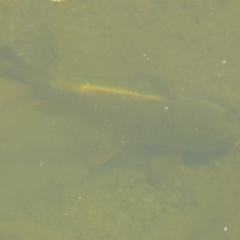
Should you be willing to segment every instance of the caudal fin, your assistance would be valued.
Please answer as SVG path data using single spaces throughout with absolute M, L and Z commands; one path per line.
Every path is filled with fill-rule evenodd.
M 17 81 L 21 83 L 26 84 L 30 83 L 35 80 L 40 78 L 40 75 L 42 79 L 43 78 L 43 74 L 41 70 L 40 69 L 36 69 L 31 66 L 28 65 L 19 53 L 18 53 L 9 47 L 2 47 L 0 50 L 0 78 L 3 78 L 9 80 Z

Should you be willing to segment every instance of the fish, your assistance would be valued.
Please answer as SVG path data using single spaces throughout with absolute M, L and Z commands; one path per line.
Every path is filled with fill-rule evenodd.
M 86 121 L 89 125 L 94 126 L 103 137 L 99 147 L 93 158 L 92 164 L 99 165 L 112 159 L 128 146 L 133 144 L 151 146 L 161 146 L 182 151 L 203 152 L 210 152 L 218 149 L 227 148 L 233 144 L 239 134 L 239 125 L 237 117 L 228 109 L 220 105 L 207 100 L 188 97 L 166 96 L 157 92 L 155 87 L 151 86 L 151 83 L 120 81 L 91 80 L 80 77 L 76 79 L 62 81 L 58 79 L 41 81 L 25 79 L 35 71 L 31 68 L 26 74 L 23 68 L 30 68 L 23 63 L 19 56 L 14 56 L 12 63 L 15 67 L 4 61 L 0 61 L 0 76 L 3 72 L 5 77 L 14 77 L 16 81 L 22 82 L 31 86 L 34 92 L 43 98 L 49 99 L 76 113 L 78 117 Z M 17 68 L 17 73 L 11 70 Z M 6 55 L 6 49 L 4 49 L 4 55 Z

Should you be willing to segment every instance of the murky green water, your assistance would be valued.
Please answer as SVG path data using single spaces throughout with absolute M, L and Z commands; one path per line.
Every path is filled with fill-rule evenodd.
M 240 96 L 239 98 L 239 3 L 235 1 L 222 2 L 214 1 L 97 1 L 73 0 L 61 3 L 30 1 L 0 1 L 0 50 L 6 47 L 17 54 L 23 65 L 14 57 L 6 53 L 0 60 L 0 159 L 1 163 L 0 174 L 1 189 L 0 206 L 0 239 L 7 239 L 122 239 L 178 239 L 201 240 L 220 239 L 239 240 L 239 226 L 239 144 L 235 134 L 238 130 Z M 146 100 L 146 94 L 156 94 L 177 104 L 181 103 L 182 111 L 167 119 L 165 124 L 171 123 L 175 131 L 170 132 L 171 126 L 161 129 L 165 136 L 156 147 L 153 141 L 145 140 L 144 121 L 153 134 L 151 117 L 139 122 L 143 112 L 138 97 L 128 105 L 119 105 L 115 98 L 108 98 L 114 103 L 114 107 L 126 107 L 134 103 L 135 109 L 132 113 L 136 121 L 122 118 L 115 127 L 128 129 L 122 134 L 122 130 L 105 127 L 102 135 L 100 126 L 81 117 L 84 109 L 72 84 L 81 85 L 82 79 L 102 79 L 105 86 L 121 86 L 111 88 L 108 93 L 123 91 L 144 93 L 140 96 Z M 197 135 L 185 134 L 192 125 L 191 116 L 196 114 L 202 116 L 206 113 L 202 126 L 210 135 L 204 133 L 196 151 L 189 147 Z M 114 156 L 96 167 L 91 164 L 96 154 Z M 124 139 L 129 147 L 122 149 L 115 148 L 114 139 Z M 225 151 L 223 144 L 218 145 L 218 140 L 226 139 L 233 134 L 235 142 L 228 143 Z M 152 114 L 151 104 L 144 102 L 147 115 Z M 122 116 L 121 111 L 105 119 L 118 119 Z M 54 88 L 52 83 L 64 83 L 67 87 Z M 204 145 L 210 138 L 209 145 L 213 152 L 209 152 Z M 186 98 L 192 110 L 185 112 Z M 132 108 L 122 111 L 128 117 Z M 142 129 L 135 140 L 136 129 Z M 110 103 L 97 100 L 97 104 Z M 143 92 L 151 86 L 151 92 Z M 132 128 L 126 128 L 130 120 Z M 179 125 L 178 117 L 183 119 Z M 141 128 L 134 126 L 135 121 Z M 165 137 L 168 144 L 163 144 Z

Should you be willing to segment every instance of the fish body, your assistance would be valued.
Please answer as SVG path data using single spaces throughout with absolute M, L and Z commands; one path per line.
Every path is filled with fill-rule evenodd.
M 110 148 L 114 149 L 113 143 L 120 146 L 117 148 L 121 150 L 121 143 L 167 146 L 176 149 L 189 150 L 195 152 L 207 152 L 223 148 L 233 141 L 239 133 L 239 126 L 236 117 L 228 110 L 217 104 L 204 100 L 189 98 L 171 98 L 163 97 L 159 95 L 124 89 L 97 85 L 95 84 L 71 84 L 56 82 L 50 82 L 50 88 L 60 92 L 68 93 L 78 101 L 77 105 L 83 117 L 90 123 L 97 127 L 99 131 L 110 136 Z M 106 160 L 99 160 L 101 162 Z

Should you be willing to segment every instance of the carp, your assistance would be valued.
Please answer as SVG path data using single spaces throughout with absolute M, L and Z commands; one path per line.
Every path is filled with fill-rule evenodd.
M 97 164 L 110 160 L 127 146 L 133 144 L 138 144 L 154 146 L 164 146 L 183 151 L 187 150 L 194 152 L 208 152 L 213 151 L 231 146 L 239 134 L 239 125 L 236 116 L 229 110 L 215 103 L 205 100 L 185 97 L 165 96 L 156 92 L 149 82 L 142 82 L 125 84 L 121 82 L 117 85 L 117 81 L 97 81 L 80 78 L 80 79 L 60 81 L 61 80 L 32 81 L 32 76 L 35 71 L 24 64 L 24 61 L 7 49 L 3 49 L 0 55 L 0 75 L 5 78 L 10 78 L 28 85 L 40 96 L 56 102 L 73 111 L 78 113 L 78 116 L 96 128 L 104 137 L 92 163 Z

